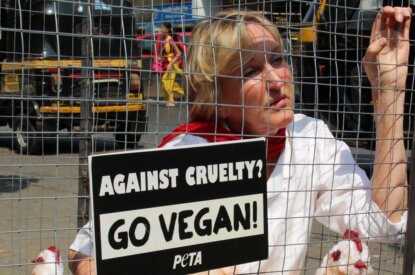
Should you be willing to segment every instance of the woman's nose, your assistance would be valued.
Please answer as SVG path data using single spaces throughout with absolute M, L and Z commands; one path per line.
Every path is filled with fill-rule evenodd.
M 284 72 L 287 71 L 279 68 L 275 68 L 268 64 L 266 65 L 267 67 L 266 74 L 265 78 L 271 90 L 271 88 L 273 88 L 280 89 L 289 79 L 288 75 L 284 75 L 288 72 Z

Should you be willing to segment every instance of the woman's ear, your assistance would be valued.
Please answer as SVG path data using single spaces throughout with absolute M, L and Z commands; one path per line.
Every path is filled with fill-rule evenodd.
M 223 99 L 222 95 L 220 91 L 220 89 L 218 89 L 217 104 L 217 116 L 222 120 L 226 120 L 228 117 L 228 111 L 226 106 L 223 106 Z
M 217 110 L 218 119 L 219 118 L 222 120 L 226 120 L 228 116 L 228 114 L 226 106 L 221 106 L 219 103 Z

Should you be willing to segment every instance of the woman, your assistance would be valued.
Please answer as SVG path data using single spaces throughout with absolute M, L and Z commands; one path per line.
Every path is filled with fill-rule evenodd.
M 269 21 L 253 12 L 228 11 L 219 14 L 214 20 L 201 22 L 194 28 L 188 58 L 188 76 L 191 122 L 178 128 L 161 143 L 166 147 L 204 143 L 212 141 L 262 136 L 267 137 L 268 147 L 267 165 L 269 256 L 267 260 L 243 264 L 212 271 L 208 274 L 270 273 L 299 274 L 304 264 L 313 218 L 341 235 L 348 229 L 356 231 L 363 240 L 374 239 L 384 241 L 393 241 L 401 238 L 406 226 L 406 214 L 401 210 L 406 208 L 406 163 L 403 141 L 403 109 L 409 47 L 409 31 L 411 12 L 410 8 L 399 8 L 385 7 L 377 16 L 372 29 L 371 41 L 364 59 L 364 66 L 371 84 L 375 111 L 377 138 L 374 172 L 371 181 L 355 163 L 350 150 L 345 143 L 335 140 L 328 128 L 322 121 L 293 113 L 294 100 L 291 70 L 284 60 L 281 38 L 278 32 Z M 70 256 L 90 260 L 88 256 L 75 252 L 91 243 L 82 241 L 89 231 L 77 237 L 78 244 L 71 246 Z
M 163 65 L 164 72 L 162 75 L 162 89 L 169 108 L 175 106 L 174 101 L 174 92 L 182 96 L 184 95 L 183 89 L 180 86 L 176 81 L 176 73 L 182 73 L 182 61 L 181 59 L 182 53 L 176 43 L 172 34 L 172 27 L 170 23 L 165 22 L 161 26 L 161 30 L 163 42 L 162 43 Z

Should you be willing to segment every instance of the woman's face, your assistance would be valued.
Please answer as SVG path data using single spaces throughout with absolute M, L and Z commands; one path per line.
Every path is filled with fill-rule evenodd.
M 248 24 L 247 29 L 252 39 L 252 45 L 251 50 L 256 51 L 253 58 L 243 66 L 228 76 L 220 78 L 219 83 L 220 87 L 219 98 L 219 103 L 227 105 L 227 104 L 235 106 L 223 106 L 219 107 L 219 117 L 225 121 L 232 131 L 240 133 L 255 135 L 271 135 L 276 133 L 280 129 L 285 127 L 292 121 L 294 116 L 293 111 L 293 88 L 291 71 L 289 66 L 284 62 L 281 45 L 275 41 L 272 35 L 264 27 L 254 24 Z
M 166 34 L 170 31 L 169 30 L 166 26 L 162 25 L 161 24 L 160 30 L 162 34 Z

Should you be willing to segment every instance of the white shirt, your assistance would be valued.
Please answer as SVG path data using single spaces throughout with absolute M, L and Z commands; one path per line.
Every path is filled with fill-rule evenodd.
M 348 146 L 343 142 L 335 139 L 326 125 L 320 120 L 297 114 L 287 129 L 287 139 L 285 148 L 267 182 L 268 202 L 269 259 L 263 261 L 244 264 L 237 266 L 238 273 L 270 272 L 275 275 L 285 270 L 284 274 L 299 274 L 303 266 L 310 235 L 313 217 L 336 233 L 343 234 L 347 228 L 358 232 L 363 240 L 375 240 L 387 242 L 392 242 L 401 239 L 406 228 L 406 213 L 398 223 L 391 223 L 372 200 L 370 188 L 370 181 L 363 170 L 358 167 L 355 162 Z M 78 234 L 70 248 L 88 255 L 93 255 L 93 237 L 89 222 Z M 207 143 L 205 139 L 196 136 L 181 134 L 163 147 L 171 147 L 185 145 Z

